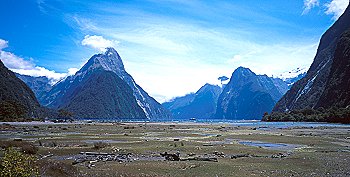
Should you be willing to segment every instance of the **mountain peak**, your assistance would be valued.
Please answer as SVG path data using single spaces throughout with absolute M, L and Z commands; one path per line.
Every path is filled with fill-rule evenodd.
M 243 77 L 249 77 L 255 75 L 257 75 L 248 68 L 246 68 L 241 66 L 239 67 L 233 72 L 232 77 L 240 77 L 238 78 Z
M 106 49 L 106 53 L 105 51 L 104 55 L 111 56 L 113 55 L 116 56 L 120 57 L 117 51 L 112 47 L 107 47 Z
M 113 48 L 112 47 L 108 47 L 107 49 L 106 47 L 106 52 L 101 54 L 97 54 L 93 55 L 79 72 L 79 73 L 83 73 L 87 71 L 93 71 L 91 70 L 101 69 L 107 71 L 111 71 L 118 74 L 124 71 L 125 71 L 124 65 L 120 56 L 117 51 Z

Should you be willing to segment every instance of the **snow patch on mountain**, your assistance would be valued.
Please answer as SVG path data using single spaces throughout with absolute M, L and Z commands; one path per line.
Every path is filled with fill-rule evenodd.
M 292 69 L 294 70 L 284 72 L 278 75 L 277 77 L 283 79 L 281 80 L 287 81 L 289 79 L 297 77 L 302 74 L 303 74 L 307 73 L 308 69 L 309 68 L 304 68 L 298 67 L 300 68 Z

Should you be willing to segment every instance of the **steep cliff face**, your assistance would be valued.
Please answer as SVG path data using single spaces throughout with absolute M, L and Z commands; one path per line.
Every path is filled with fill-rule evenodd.
M 257 75 L 247 68 L 239 67 L 234 71 L 230 80 L 219 97 L 215 117 L 216 118 L 235 119 L 233 120 L 242 119 L 261 119 L 262 115 L 266 112 L 270 112 L 275 104 L 282 96 L 288 86 L 284 82 L 279 82 L 279 80 L 275 80 L 265 75 Z M 280 83 L 284 83 L 284 86 L 279 86 Z
M 107 48 L 106 52 L 103 54 L 98 54 L 91 57 L 88 61 L 75 75 L 71 76 L 60 82 L 55 85 L 50 91 L 50 92 L 42 96 L 40 99 L 43 104 L 51 108 L 59 109 L 64 107 L 69 104 L 72 99 L 83 90 L 81 90 L 82 86 L 81 83 L 93 74 L 93 73 L 103 71 L 108 71 L 113 73 L 129 86 L 132 92 L 133 100 L 128 100 L 131 102 L 135 101 L 139 107 L 143 110 L 145 116 L 149 119 L 159 119 L 170 118 L 171 116 L 170 112 L 164 108 L 154 99 L 147 94 L 140 86 L 136 84 L 133 78 L 126 72 L 121 58 L 115 49 L 111 48 Z M 95 90 L 96 93 L 101 91 L 108 92 L 103 88 L 99 88 L 103 90 Z M 131 114 L 129 118 L 133 118 Z
M 30 87 L 31 89 L 35 94 L 37 98 L 39 98 L 45 93 L 51 90 L 52 86 L 50 85 L 50 81 L 47 77 L 43 76 L 39 77 L 35 77 L 26 75 L 23 75 L 16 73 L 16 76 L 23 81 L 26 85 Z
M 43 115 L 39 104 L 34 94 L 28 86 L 22 81 L 18 78 L 16 76 L 13 72 L 7 69 L 4 65 L 0 59 L 0 121 L 16 121 L 29 120 L 33 118 L 39 118 Z
M 350 105 L 350 29 L 349 31 L 344 32 L 338 43 L 335 51 L 333 60 L 329 75 L 326 82 L 324 91 L 321 96 L 316 106 L 317 107 L 329 108 L 332 107 L 344 108 Z
M 163 105 L 171 111 L 175 119 L 179 119 L 200 118 L 211 118 L 214 114 L 216 110 L 217 101 L 220 94 L 222 90 L 221 87 L 214 85 L 208 84 L 206 84 L 200 88 L 197 92 L 193 94 L 189 94 L 183 97 L 177 98 L 169 102 L 163 103 Z
M 324 33 L 322 37 L 318 48 L 317 53 L 312 64 L 305 77 L 294 84 L 291 89 L 287 92 L 275 106 L 272 112 L 287 112 L 293 110 L 306 109 L 304 108 L 316 109 L 321 106 L 329 106 L 332 104 L 325 104 L 326 100 L 322 98 L 324 94 L 332 94 L 327 87 L 337 79 L 333 77 L 339 77 L 343 71 L 336 71 L 334 63 L 335 53 L 338 42 L 339 43 L 341 36 L 346 30 L 350 28 L 350 8 L 348 7 L 342 16 Z M 330 77 L 334 78 L 330 81 Z M 347 58 L 344 55 L 343 58 Z M 341 53 L 340 51 L 337 53 Z M 330 103 L 332 102 L 330 99 Z

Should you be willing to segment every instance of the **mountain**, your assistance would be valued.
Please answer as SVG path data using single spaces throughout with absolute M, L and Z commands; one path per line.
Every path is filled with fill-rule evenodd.
M 41 110 L 40 105 L 31 89 L 22 81 L 18 78 L 16 76 L 13 72 L 7 69 L 0 59 L 0 121 L 17 121 L 30 120 L 33 118 L 41 118 Z
M 343 34 L 339 41 L 338 41 L 329 75 L 326 83 L 325 88 L 316 106 L 317 107 L 321 107 L 325 108 L 336 107 L 344 108 L 350 105 L 350 29 L 343 33 Z
M 215 112 L 218 98 L 222 90 L 221 87 L 216 85 L 206 84 L 200 88 L 196 93 L 189 94 L 185 96 L 176 98 L 169 102 L 163 103 L 163 106 L 169 109 L 172 113 L 174 118 L 177 119 L 201 118 L 211 118 Z
M 167 102 L 162 103 L 163 106 L 172 112 L 174 112 L 171 110 L 175 110 L 178 109 L 182 107 L 188 106 L 194 99 L 196 95 L 195 93 L 190 93 L 183 96 L 182 96 L 174 98 Z
M 304 109 L 317 109 L 321 107 L 328 108 L 334 106 L 342 107 L 347 106 L 349 102 L 348 95 L 350 94 L 348 85 L 349 77 L 346 77 L 348 73 L 348 67 L 343 64 L 348 64 L 349 56 L 347 52 L 347 35 L 346 31 L 350 28 L 350 9 L 348 6 L 344 13 L 323 35 L 321 39 L 313 62 L 305 77 L 294 84 L 291 88 L 274 107 L 273 112 L 286 112 Z
M 52 89 L 48 93 L 43 95 L 40 99 L 42 104 L 51 108 L 60 109 L 64 108 L 73 111 L 79 116 L 88 117 L 94 115 L 94 118 L 114 118 L 124 116 L 121 118 L 146 118 L 151 119 L 166 118 L 170 118 L 171 116 L 170 112 L 164 108 L 154 99 L 147 94 L 140 86 L 136 84 L 133 78 L 126 72 L 121 58 L 115 49 L 111 48 L 107 48 L 105 53 L 92 56 L 88 61 L 75 75 L 67 77 L 66 79 L 54 85 Z M 74 101 L 78 100 L 83 101 L 83 98 L 90 102 L 99 101 L 92 105 L 80 104 Z M 83 111 L 84 115 L 80 114 L 81 110 L 88 110 L 89 105 L 95 108 L 88 113 Z M 100 99 L 103 97 L 107 97 L 109 96 L 114 97 L 110 99 Z M 109 105 L 105 113 L 102 113 L 106 105 Z M 129 105 L 129 109 L 120 109 L 127 105 Z M 128 97 L 130 96 L 128 89 L 132 92 L 132 97 Z M 103 79 L 95 81 L 90 78 Z M 142 110 L 143 114 L 140 113 L 139 108 Z M 101 114 L 93 113 L 96 112 L 100 112 Z M 110 84 L 107 80 L 112 81 Z M 98 111 L 94 109 L 99 109 Z
M 47 77 L 43 76 L 39 77 L 35 77 L 26 75 L 22 75 L 17 73 L 15 73 L 17 77 L 23 81 L 26 85 L 30 87 L 31 89 L 35 94 L 37 98 L 39 98 L 45 93 L 51 90 L 52 86 L 50 83 L 50 81 Z
M 277 76 L 277 77 L 281 79 L 285 82 L 286 82 L 289 88 L 290 89 L 295 82 L 296 84 L 296 82 L 304 77 L 305 77 L 305 76 L 307 72 L 307 68 L 297 68 L 290 71 L 286 72 L 285 72 Z
M 146 118 L 145 114 L 141 108 L 137 103 L 132 91 L 129 86 L 114 73 L 110 71 L 98 70 L 92 73 L 87 77 L 83 79 L 79 82 L 79 86 L 73 92 L 74 94 L 71 99 L 67 103 L 62 105 L 60 108 L 74 113 L 74 117 L 81 118 Z
M 286 91 L 288 87 L 282 80 L 278 79 L 274 79 L 269 77 L 265 75 L 257 75 L 248 68 L 238 67 L 233 73 L 229 82 L 226 86 L 223 91 L 219 96 L 215 118 L 220 118 L 237 120 L 242 119 L 261 119 L 262 115 L 266 112 L 270 112 L 275 104 L 282 96 Z

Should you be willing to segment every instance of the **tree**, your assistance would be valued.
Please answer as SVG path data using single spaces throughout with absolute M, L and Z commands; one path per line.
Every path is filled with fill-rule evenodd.
M 72 119 L 73 115 L 73 113 L 63 109 L 59 109 L 61 110 L 58 110 L 59 116 L 59 118 L 61 118 L 65 120 L 69 119 L 70 121 Z
M 9 100 L 5 100 L 0 102 L 0 121 L 20 121 L 17 119 L 21 119 L 28 118 L 27 113 L 27 112 L 24 106 L 18 102 Z

